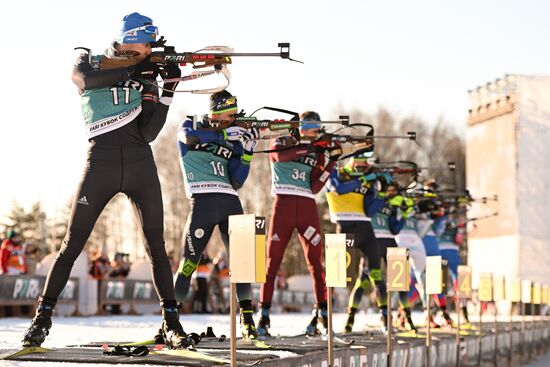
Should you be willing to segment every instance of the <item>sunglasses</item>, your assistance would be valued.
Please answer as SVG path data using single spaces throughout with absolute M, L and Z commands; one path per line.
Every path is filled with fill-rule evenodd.
M 224 112 L 236 109 L 237 107 L 237 97 L 235 96 L 231 96 L 216 104 L 216 105 L 211 112 L 218 114 Z
M 124 35 L 137 35 L 137 31 L 142 31 L 147 34 L 155 35 L 158 34 L 158 27 L 157 27 L 153 25 L 145 25 L 140 27 L 131 29 L 125 32 L 124 31 Z

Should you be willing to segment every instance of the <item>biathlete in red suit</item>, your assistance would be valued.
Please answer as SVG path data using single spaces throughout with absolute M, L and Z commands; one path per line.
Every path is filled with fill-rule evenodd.
M 260 335 L 269 335 L 270 320 L 269 316 L 275 280 L 282 261 L 285 250 L 294 230 L 297 229 L 300 242 L 304 251 L 307 263 L 313 282 L 316 301 L 312 319 L 306 330 L 307 334 L 319 334 L 317 325 L 320 321 L 326 328 L 326 305 L 327 295 L 324 271 L 322 263 L 323 241 L 319 216 L 315 200 L 315 196 L 324 186 L 335 166 L 337 158 L 341 155 L 341 147 L 326 141 L 318 140 L 311 144 L 299 144 L 289 148 L 288 137 L 275 139 L 271 143 L 271 149 L 280 151 L 269 153 L 272 169 L 272 192 L 275 197 L 269 229 L 267 251 L 267 280 L 261 287 L 261 315 L 257 329 Z M 305 138 L 318 138 L 320 133 L 319 115 L 315 112 L 305 112 L 301 117 L 301 121 L 312 121 L 301 124 L 300 135 Z

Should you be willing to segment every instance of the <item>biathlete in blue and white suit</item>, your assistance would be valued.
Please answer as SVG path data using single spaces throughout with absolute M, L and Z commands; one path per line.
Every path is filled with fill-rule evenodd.
M 191 208 L 186 224 L 183 240 L 183 256 L 175 277 L 175 287 L 176 299 L 180 302 L 184 302 L 189 291 L 191 276 L 198 266 L 201 256 L 209 241 L 215 227 L 218 226 L 225 247 L 229 247 L 228 224 L 229 215 L 243 214 L 243 209 L 237 191 L 244 183 L 249 173 L 253 152 L 259 133 L 257 129 L 246 129 L 232 125 L 237 111 L 237 99 L 226 90 L 211 95 L 210 114 L 198 123 L 199 129 L 194 128 L 192 120 L 184 121 L 178 130 L 178 141 L 181 158 L 181 164 L 186 193 L 190 201 Z M 257 333 L 253 318 L 251 283 L 238 283 L 237 288 L 237 296 L 240 308 L 241 330 L 244 338 L 257 338 Z M 210 120 L 223 121 L 228 127 L 221 130 L 205 129 L 210 127 Z
M 438 237 L 445 229 L 446 218 L 444 216 L 444 210 L 440 203 L 436 198 L 432 186 L 436 183 L 432 181 L 428 181 L 424 187 L 426 198 L 421 199 L 418 204 L 419 212 L 417 215 L 418 229 L 419 234 L 422 239 L 426 252 L 426 256 L 441 256 L 441 254 Z M 445 325 L 452 325 L 452 320 L 447 310 L 446 294 L 439 294 L 434 297 L 435 302 L 442 312 L 443 317 L 445 321 Z M 442 325 L 432 322 L 433 327 L 438 327 Z M 433 197 L 428 196 L 433 193 Z

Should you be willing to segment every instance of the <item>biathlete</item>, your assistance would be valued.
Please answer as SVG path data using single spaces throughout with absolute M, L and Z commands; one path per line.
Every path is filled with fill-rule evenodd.
M 190 286 L 191 277 L 200 262 L 201 256 L 207 245 L 216 226 L 218 226 L 222 240 L 228 249 L 229 244 L 228 225 L 229 216 L 243 214 L 243 210 L 237 191 L 244 183 L 248 176 L 253 153 L 259 134 L 257 129 L 246 129 L 233 125 L 237 111 L 237 98 L 225 90 L 211 95 L 210 101 L 210 113 L 194 128 L 192 119 L 184 121 L 178 130 L 178 142 L 181 158 L 181 164 L 186 193 L 191 205 L 184 232 L 183 243 L 183 256 L 175 277 L 175 285 L 176 299 L 180 302 L 185 302 Z M 253 318 L 252 295 L 251 283 L 238 283 L 237 288 L 237 297 L 239 302 L 241 329 L 244 338 L 257 338 L 257 333 Z M 211 119 L 222 123 L 227 127 L 220 130 L 209 129 Z
M 395 238 L 405 224 L 405 220 L 403 212 L 407 208 L 401 208 L 405 199 L 399 192 L 399 184 L 394 181 L 389 181 L 381 180 L 381 189 L 377 196 L 369 206 L 368 212 L 373 212 L 371 221 L 378 244 L 380 248 L 381 256 L 387 267 L 387 249 L 391 247 L 398 247 Z M 404 328 L 408 327 L 415 332 L 417 329 L 412 320 L 409 298 L 409 292 L 399 292 L 399 303 L 403 313 L 400 323 L 400 327 Z M 351 324 L 353 324 L 353 308 L 348 315 L 348 323 L 351 318 Z M 351 331 L 351 325 L 348 330 Z
M 370 284 L 377 289 L 377 303 L 381 316 L 381 330 L 386 331 L 387 320 L 386 297 L 386 289 L 381 270 L 381 252 L 375 236 L 368 210 L 369 203 L 377 194 L 374 183 L 378 180 L 378 175 L 374 173 L 367 173 L 369 169 L 368 158 L 369 152 L 354 157 L 343 167 L 335 171 L 331 175 L 326 194 L 329 207 L 331 221 L 337 224 L 337 233 L 353 234 L 355 239 L 354 243 L 362 253 L 360 274 L 350 295 L 349 304 L 349 313 L 346 331 L 351 331 L 355 314 L 364 290 Z
M 272 170 L 272 193 L 275 197 L 269 229 L 267 251 L 267 273 L 266 282 L 261 285 L 260 312 L 258 331 L 263 335 L 269 335 L 270 321 L 269 314 L 275 282 L 286 248 L 294 230 L 298 230 L 298 236 L 304 252 L 309 271 L 313 281 L 313 288 L 316 301 L 312 318 L 306 329 L 306 334 L 313 336 L 322 332 L 318 327 L 319 322 L 325 330 L 328 322 L 327 315 L 327 292 L 323 264 L 323 236 L 315 196 L 323 187 L 342 152 L 340 147 L 322 139 L 317 140 L 310 144 L 298 144 L 288 148 L 288 139 L 295 140 L 289 136 L 272 140 L 270 158 Z M 320 134 L 320 116 L 315 112 L 309 111 L 301 114 L 301 120 L 306 122 L 300 125 L 299 133 L 302 138 L 317 139 Z
M 163 128 L 176 84 L 164 83 L 165 89 L 159 99 L 156 86 L 151 85 L 159 74 L 164 78 L 176 78 L 182 75 L 177 64 L 158 65 L 150 62 L 151 45 L 156 39 L 158 32 L 151 19 L 137 13 L 133 13 L 124 17 L 120 33 L 105 55 L 91 57 L 83 53 L 77 60 L 72 73 L 72 79 L 79 89 L 89 145 L 87 162 L 81 180 L 74 197 L 66 235 L 61 248 L 47 277 L 44 289 L 39 299 L 36 315 L 22 340 L 26 346 L 38 346 L 43 343 L 52 325 L 51 317 L 58 298 L 68 280 L 74 262 L 82 251 L 98 217 L 111 198 L 121 192 L 127 195 L 134 207 L 143 231 L 152 268 L 154 285 L 162 308 L 163 323 L 160 332 L 164 343 L 171 347 L 186 347 L 192 342 L 186 335 L 179 321 L 169 260 L 165 250 L 163 235 L 163 207 L 160 184 L 150 144 Z M 118 51 L 134 51 L 140 54 L 135 58 L 141 61 L 133 67 L 104 70 L 94 69 L 90 61 L 105 57 L 114 58 Z

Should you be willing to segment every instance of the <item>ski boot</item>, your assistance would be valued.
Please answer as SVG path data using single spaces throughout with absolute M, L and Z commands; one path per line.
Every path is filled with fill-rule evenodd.
M 454 323 L 450 315 L 447 310 L 442 310 L 442 315 L 445 321 L 444 325 L 442 326 L 448 326 L 455 327 Z
M 185 333 L 179 320 L 177 308 L 163 308 L 162 313 L 164 321 L 159 332 L 162 337 L 162 343 L 172 349 L 194 348 L 195 341 Z M 157 340 L 157 336 L 155 336 L 155 343 Z
M 380 330 L 383 334 L 387 334 L 388 330 L 387 323 L 388 325 L 388 320 L 387 309 L 384 308 L 380 310 L 380 321 L 381 325 L 380 326 Z
M 404 308 L 400 311 L 399 322 L 399 328 L 403 330 L 407 330 L 407 325 L 408 323 L 408 327 L 411 331 L 418 332 L 418 330 L 414 324 L 412 320 L 411 312 L 410 308 Z
M 348 316 L 345 327 L 344 333 L 347 334 L 351 333 L 353 328 L 355 315 L 357 311 L 357 309 L 352 307 L 348 311 Z
M 411 331 L 418 332 L 418 330 L 413 321 L 410 308 L 406 308 L 403 310 L 404 312 L 405 319 L 408 324 Z
M 240 312 L 240 320 L 241 332 L 244 339 L 250 340 L 258 338 L 258 331 L 256 330 L 255 323 L 253 319 L 253 310 L 250 306 L 250 309 L 245 309 L 241 307 Z
M 328 312 L 326 304 L 322 304 L 324 305 L 321 305 L 318 314 L 318 325 L 320 324 L 322 328 L 320 331 L 321 334 L 328 335 Z
M 51 319 L 53 312 L 53 306 L 43 303 L 39 303 L 35 316 L 32 321 L 30 326 L 25 333 L 22 341 L 24 347 L 39 347 L 45 340 L 46 336 L 48 336 L 52 323 Z
M 318 322 L 319 314 L 319 310 L 316 308 L 312 310 L 312 318 L 310 322 L 306 328 L 305 334 L 309 336 L 316 336 L 321 334 L 317 326 Z
M 463 306 L 462 309 L 462 311 L 464 318 L 466 324 L 470 324 L 471 323 L 468 316 L 468 311 L 466 306 Z
M 429 318 L 430 327 L 433 328 L 441 328 L 441 325 L 435 322 L 433 315 L 430 315 Z
M 270 326 L 269 308 L 262 307 L 260 310 L 260 318 L 258 324 L 257 331 L 260 336 L 270 336 L 269 330 Z

